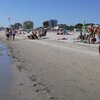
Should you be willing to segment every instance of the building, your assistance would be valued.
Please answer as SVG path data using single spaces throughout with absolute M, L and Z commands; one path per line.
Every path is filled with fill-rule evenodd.
M 48 20 L 43 22 L 43 26 L 46 27 L 51 28 L 57 26 L 58 23 L 57 20 L 53 19 L 52 20 Z
M 57 20 L 49 20 L 49 27 L 51 28 L 57 26 Z

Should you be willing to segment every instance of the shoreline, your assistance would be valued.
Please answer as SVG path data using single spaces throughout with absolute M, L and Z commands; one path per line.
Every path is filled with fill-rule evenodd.
M 14 84 L 13 89 L 13 95 L 17 95 L 18 96 L 18 100 L 31 100 L 35 99 L 36 100 L 36 99 L 43 100 L 50 100 L 48 99 L 53 100 L 51 99 L 56 100 L 56 98 L 49 88 L 47 84 L 44 83 L 46 82 L 41 81 L 38 77 L 38 75 L 37 75 L 31 71 L 32 65 L 29 63 L 24 59 L 20 58 L 19 53 L 21 52 L 14 50 L 16 48 L 12 48 L 14 47 L 10 45 L 10 49 L 12 52 L 10 53 L 13 59 L 13 62 L 11 68 L 12 66 L 13 76 L 14 74 L 13 86 Z M 41 93 L 42 92 L 44 93 Z
M 15 41 L 7 41 L 3 38 L 1 41 L 7 45 L 8 50 L 8 54 L 12 59 L 11 68 L 12 72 L 11 70 L 12 73 L 10 74 L 14 76 L 11 76 L 12 80 L 13 81 L 10 95 L 11 95 L 11 98 L 15 96 L 17 98 L 13 98 L 16 100 L 31 100 L 35 99 L 36 100 L 38 98 L 39 100 L 43 100 L 47 99 L 50 100 L 48 99 L 52 100 L 52 99 L 56 100 L 56 96 L 55 98 L 54 96 L 50 91 L 48 86 L 40 81 L 39 80 L 37 77 L 36 79 L 37 75 L 33 75 L 32 72 L 30 75 L 31 70 L 29 69 L 27 69 L 27 65 L 32 67 L 32 65 L 28 64 L 27 63 L 25 60 L 18 58 L 20 57 L 19 54 L 20 52 L 15 50 L 14 45 L 12 45 L 13 42 L 17 42 Z M 43 92 L 42 94 L 38 92 L 42 91 Z M 23 41 L 23 39 L 19 40 L 22 41 Z M 15 53 L 16 52 L 18 53 Z
M 9 57 L 7 44 L 4 43 L 0 41 L 0 99 L 6 99 L 4 100 L 8 99 L 13 100 L 15 96 L 11 96 L 11 91 L 13 79 L 12 81 L 12 70 L 11 69 L 13 68 L 10 67 L 12 63 L 12 59 L 10 55 Z

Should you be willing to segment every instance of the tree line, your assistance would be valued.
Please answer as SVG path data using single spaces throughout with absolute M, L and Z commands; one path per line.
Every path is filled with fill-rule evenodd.
M 84 24 L 80 23 L 75 24 L 77 25 L 72 25 L 62 24 L 58 24 L 59 27 L 63 29 L 63 28 L 67 28 L 65 29 L 73 31 L 75 29 L 79 30 L 80 31 L 81 31 L 83 26 L 86 25 L 84 26 L 95 25 L 94 23 L 88 23 Z M 43 25 L 44 28 L 48 28 L 49 24 L 48 26 L 48 22 L 44 22 Z
M 16 23 L 10 26 L 13 28 L 16 29 L 24 28 L 22 29 L 33 29 L 34 27 L 34 22 L 30 21 L 26 21 L 24 22 L 22 23 L 24 24 L 20 23 Z M 80 23 L 75 24 L 77 25 L 71 25 L 63 24 L 59 24 L 57 25 L 61 28 L 67 28 L 65 29 L 69 30 L 73 31 L 74 29 L 81 30 L 84 24 Z M 43 22 L 43 28 L 48 28 L 48 22 Z M 86 23 L 85 26 L 92 25 L 96 25 L 93 23 Z
M 20 23 L 16 23 L 12 25 L 10 25 L 12 28 L 17 29 L 23 28 L 24 29 L 33 29 L 34 27 L 34 23 L 31 21 L 26 21 L 24 22 L 22 23 L 24 24 Z

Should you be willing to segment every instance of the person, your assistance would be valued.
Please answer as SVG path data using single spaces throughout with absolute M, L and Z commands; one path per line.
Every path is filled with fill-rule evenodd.
M 81 43 L 83 41 L 85 36 L 82 34 L 82 31 L 80 31 L 80 35 L 76 38 L 79 39 L 81 40 Z
M 98 44 L 98 52 L 100 57 L 100 26 L 98 26 L 97 28 L 96 26 L 95 33 L 95 39 L 96 39 L 95 43 Z
M 6 31 L 6 40 L 10 41 L 9 40 L 9 36 L 10 38 L 9 32 L 9 28 L 7 28 Z
M 38 39 L 37 32 L 32 31 L 33 40 L 34 39 Z
M 67 29 L 65 27 L 63 31 L 64 33 L 64 35 L 68 35 Z
M 80 33 L 80 35 L 81 43 L 84 39 L 84 37 L 81 30 Z
M 9 39 L 12 40 L 12 29 L 10 27 L 9 32 Z
M 87 28 L 88 36 L 88 43 L 91 44 L 92 42 L 93 37 L 94 39 L 93 35 L 94 37 L 94 32 L 93 34 L 94 30 L 93 25 L 92 25 Z
M 38 39 L 37 32 L 32 31 L 32 34 L 27 37 L 30 39 Z
M 12 31 L 13 41 L 15 41 L 15 37 L 16 33 L 14 29 L 12 29 Z

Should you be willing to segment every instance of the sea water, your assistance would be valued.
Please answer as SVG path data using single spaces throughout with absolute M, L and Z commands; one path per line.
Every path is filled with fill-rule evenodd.
M 10 68 L 11 62 L 11 58 L 12 57 L 8 56 L 8 50 L 6 45 L 0 42 L 0 100 L 14 100 L 15 99 L 11 94 L 12 83 L 11 74 L 11 66 Z

